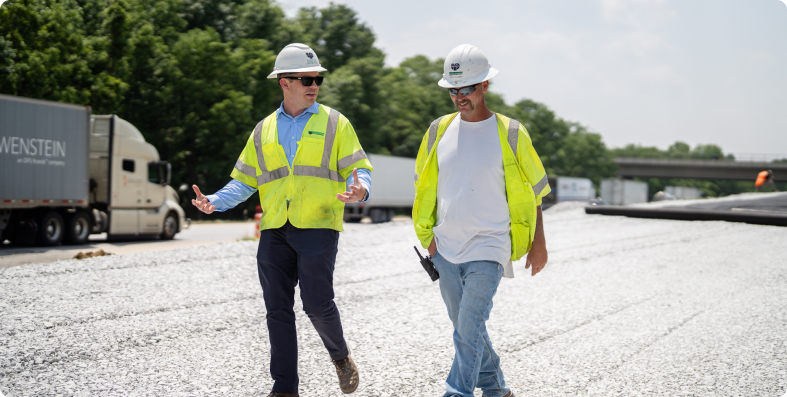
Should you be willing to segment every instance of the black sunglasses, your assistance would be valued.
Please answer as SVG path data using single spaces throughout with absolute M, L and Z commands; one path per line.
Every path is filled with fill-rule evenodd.
M 480 83 L 473 85 L 460 88 L 449 88 L 449 91 L 450 95 L 455 96 L 459 93 L 460 93 L 465 96 L 469 95 L 475 92 L 477 86 L 481 84 L 482 83 Z
M 311 86 L 313 82 L 316 82 L 316 85 L 320 87 L 323 82 L 324 78 L 323 76 L 309 77 L 292 77 L 286 76 L 288 77 L 284 77 L 284 78 L 292 80 L 300 80 L 303 86 Z

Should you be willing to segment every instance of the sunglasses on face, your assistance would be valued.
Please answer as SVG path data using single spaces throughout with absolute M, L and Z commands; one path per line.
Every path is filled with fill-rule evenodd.
M 314 77 L 283 77 L 290 80 L 300 80 L 303 86 L 311 86 L 313 82 L 316 82 L 316 85 L 320 87 L 323 82 L 324 78 L 323 76 L 318 76 Z
M 480 83 L 474 85 L 460 88 L 449 88 L 449 92 L 451 96 L 455 96 L 459 93 L 460 93 L 465 96 L 469 95 L 475 92 L 476 88 Z

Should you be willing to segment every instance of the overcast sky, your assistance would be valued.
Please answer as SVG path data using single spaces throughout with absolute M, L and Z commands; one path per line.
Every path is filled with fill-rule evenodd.
M 715 143 L 731 153 L 787 153 L 787 6 L 779 0 L 484 0 L 427 1 L 421 0 L 374 1 L 370 0 L 345 0 L 336 2 L 350 5 L 377 35 L 377 45 L 385 51 L 389 66 L 420 53 L 432 58 L 445 57 L 452 48 L 465 42 L 480 47 L 500 73 L 493 81 L 493 90 L 502 93 L 509 104 L 526 97 L 546 104 L 562 118 L 579 122 L 601 134 L 609 147 L 619 147 L 631 142 L 665 148 L 678 139 L 690 144 Z M 290 16 L 301 6 L 327 6 L 329 0 L 278 0 Z

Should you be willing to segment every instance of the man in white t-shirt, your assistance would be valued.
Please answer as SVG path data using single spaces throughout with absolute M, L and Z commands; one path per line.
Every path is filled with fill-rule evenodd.
M 445 73 L 438 84 L 447 89 L 458 112 L 435 120 L 425 135 L 416 162 L 416 197 L 413 210 L 413 216 L 416 233 L 423 246 L 428 249 L 440 277 L 440 290 L 454 328 L 455 357 L 447 380 L 445 397 L 473 397 L 475 388 L 481 388 L 484 397 L 515 397 L 506 384 L 498 356 L 494 351 L 485 326 L 492 308 L 492 301 L 502 277 L 513 277 L 512 260 L 518 260 L 528 252 L 526 268 L 531 268 L 533 276 L 543 269 L 547 262 L 547 253 L 542 223 L 541 198 L 550 192 L 545 171 L 524 127 L 517 121 L 491 111 L 487 108 L 484 96 L 490 86 L 488 81 L 499 72 L 490 66 L 486 56 L 475 46 L 464 44 L 451 51 L 445 61 Z

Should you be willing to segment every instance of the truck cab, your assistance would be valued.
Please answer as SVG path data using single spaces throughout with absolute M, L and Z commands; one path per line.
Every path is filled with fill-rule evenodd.
M 170 185 L 171 167 L 169 163 L 160 159 L 157 149 L 145 141 L 139 130 L 130 123 L 115 115 L 92 115 L 90 125 L 90 157 L 89 164 L 90 192 L 89 199 L 91 206 L 106 214 L 108 219 L 98 219 L 94 232 L 106 231 L 110 238 L 145 237 L 154 237 L 159 236 L 163 239 L 170 239 L 187 224 L 184 211 L 180 206 L 178 195 Z

